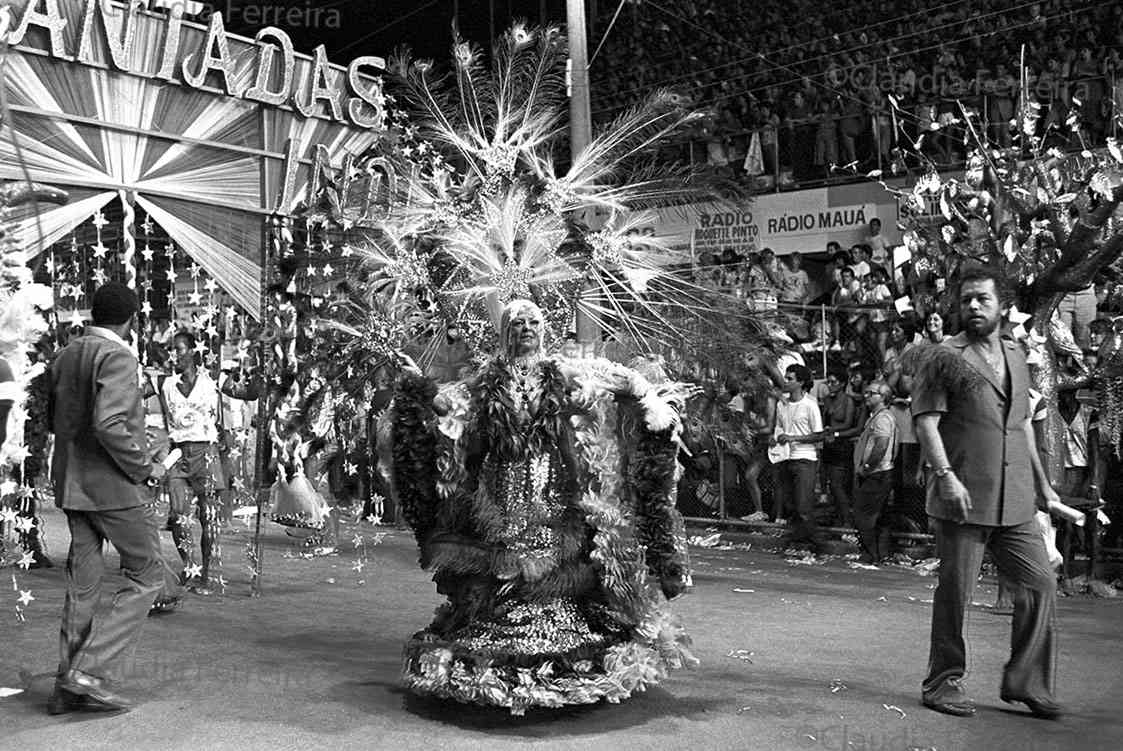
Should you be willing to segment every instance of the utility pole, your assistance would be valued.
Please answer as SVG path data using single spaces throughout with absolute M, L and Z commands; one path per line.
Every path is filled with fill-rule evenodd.
M 567 32 L 569 51 L 570 127 L 571 160 L 575 160 L 592 140 L 591 114 L 587 56 L 586 22 L 584 0 L 567 0 Z M 591 355 L 600 336 L 600 325 L 579 308 L 576 321 L 577 337 L 585 355 Z M 592 211 L 587 211 L 581 218 L 587 225 L 593 220 Z

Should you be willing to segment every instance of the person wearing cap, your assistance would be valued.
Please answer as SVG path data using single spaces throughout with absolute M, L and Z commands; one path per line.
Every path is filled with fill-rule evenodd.
M 146 485 L 157 482 L 164 473 L 163 465 L 152 461 L 145 433 L 145 419 L 139 383 L 137 358 L 127 341 L 132 338 L 139 306 L 136 294 L 122 283 L 110 282 L 97 289 L 92 297 L 92 325 L 60 351 L 52 367 L 47 418 L 56 437 L 51 473 L 56 503 L 66 515 L 71 537 L 66 569 L 66 594 L 60 633 L 60 659 L 55 686 L 46 707 L 52 715 L 73 711 L 124 711 L 132 704 L 112 687 L 105 677 L 120 670 L 122 660 L 136 638 L 163 580 L 157 524 Z M 103 545 L 108 540 L 119 552 L 124 583 L 115 594 L 112 609 L 97 609 L 104 570 Z

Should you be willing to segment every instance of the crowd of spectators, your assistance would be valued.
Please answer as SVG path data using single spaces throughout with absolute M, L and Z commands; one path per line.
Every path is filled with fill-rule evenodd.
M 793 499 L 805 494 L 807 467 L 789 468 L 768 455 L 779 433 L 776 407 L 789 399 L 788 371 L 796 365 L 795 379 L 809 379 L 797 396 L 818 406 L 820 419 L 808 429 L 818 461 L 811 497 L 820 504 L 810 518 L 861 529 L 871 487 L 883 487 L 892 500 L 885 527 L 901 532 L 926 531 L 919 449 L 909 410 L 912 376 L 903 357 L 910 349 L 939 343 L 958 332 L 957 301 L 953 298 L 957 271 L 932 254 L 922 241 L 909 250 L 907 259 L 884 243 L 875 219 L 862 242 L 845 249 L 832 242 L 825 250 L 829 263 L 809 276 L 800 253 L 778 258 L 769 248 L 743 258 L 731 251 L 700 259 L 695 281 L 743 299 L 750 310 L 773 313 L 783 343 L 778 359 L 755 359 L 752 368 L 768 375 L 768 384 L 750 380 L 709 387 L 694 410 L 692 455 L 680 494 L 684 512 L 703 517 L 724 514 L 751 522 L 798 524 L 806 534 L 807 516 Z M 1104 275 L 1090 288 L 1069 294 L 1060 306 L 1060 317 L 1070 328 L 1081 353 L 1064 359 L 1060 365 L 1073 373 L 1094 372 L 1105 347 L 1123 346 L 1123 324 L 1116 283 Z M 1063 393 L 1061 413 L 1066 423 L 1065 480 L 1061 493 L 1085 498 L 1092 482 L 1095 397 L 1091 389 Z M 878 484 L 858 482 L 862 464 L 854 454 L 873 409 L 883 409 L 894 418 L 892 468 L 879 470 Z M 868 527 L 862 544 L 866 560 L 885 559 L 887 544 L 883 528 Z M 1017 338 L 1016 323 L 1009 321 L 1005 335 Z
M 688 145 L 692 157 L 741 176 L 747 169 L 786 180 L 807 181 L 832 176 L 831 165 L 853 165 L 854 170 L 900 166 L 916 150 L 939 164 L 955 164 L 965 157 L 959 103 L 978 113 L 994 143 L 1008 148 L 1021 87 L 1020 56 L 1024 44 L 1029 96 L 1042 106 L 1037 132 L 1051 146 L 1081 148 L 1123 128 L 1123 5 L 1092 0 L 972 0 L 935 4 L 918 0 L 866 0 L 825 6 L 806 0 L 765 0 L 753 4 L 696 0 L 673 3 L 634 3 L 619 19 L 593 69 L 594 117 L 604 121 L 660 86 L 680 87 L 713 112 Z M 752 132 L 757 133 L 760 159 L 745 159 L 755 145 Z M 1074 130 L 1068 118 L 1079 111 L 1079 124 Z

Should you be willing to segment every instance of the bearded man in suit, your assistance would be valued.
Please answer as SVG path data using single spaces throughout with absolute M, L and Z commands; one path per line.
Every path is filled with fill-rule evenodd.
M 942 349 L 928 353 L 938 356 L 920 367 L 912 395 L 912 412 L 923 455 L 931 469 L 926 508 L 934 523 L 940 564 L 938 585 L 934 596 L 928 673 L 922 688 L 922 704 L 941 713 L 971 717 L 976 709 L 960 683 L 967 669 L 963 625 L 985 550 L 990 550 L 1002 575 L 1016 585 L 1010 659 L 1005 666 L 1000 695 L 1005 702 L 1024 702 L 1035 716 L 1055 719 L 1063 711 L 1052 696 L 1056 644 L 1054 630 L 1056 581 L 1035 516 L 1038 505 L 1058 500 L 1037 453 L 1029 408 L 1029 372 L 1020 346 L 1000 337 L 1000 324 L 1007 307 L 1003 276 L 992 269 L 981 267 L 964 270 L 959 287 L 959 312 L 964 331 L 935 346 Z M 953 378 L 933 375 L 936 369 L 968 374 L 977 386 L 950 385 Z
M 71 539 L 66 571 L 67 589 L 60 633 L 60 661 L 55 686 L 47 705 L 51 715 L 72 711 L 125 711 L 132 703 L 111 688 L 108 679 L 134 641 L 164 580 L 157 523 L 145 485 L 156 483 L 166 470 L 152 461 L 147 444 L 137 358 L 126 340 L 132 338 L 139 306 L 136 294 L 122 283 L 110 282 L 96 290 L 92 299 L 92 326 L 61 350 L 51 368 L 49 420 L 57 439 L 51 473 L 56 505 L 66 513 Z M 103 544 L 108 540 L 117 549 L 125 582 L 106 611 L 97 609 L 104 567 Z

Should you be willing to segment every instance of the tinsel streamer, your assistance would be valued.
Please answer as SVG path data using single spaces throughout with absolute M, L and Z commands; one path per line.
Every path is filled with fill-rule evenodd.
M 168 303 L 170 317 L 173 322 L 177 320 L 176 301 L 176 290 L 177 274 L 175 266 L 176 247 L 171 241 L 164 245 L 164 252 L 167 257 L 168 261 L 167 281 L 169 282 Z
M 132 194 L 122 189 L 118 191 L 123 208 L 122 232 L 123 248 L 122 262 L 124 267 L 125 283 L 129 288 L 139 291 L 137 284 L 138 278 L 135 256 L 136 250 L 136 241 L 134 224 L 135 220 L 135 211 Z
M 95 287 L 105 283 L 106 279 L 104 264 L 104 258 L 109 249 L 103 244 L 102 233 L 102 227 L 109 223 L 100 209 L 92 216 L 92 221 L 96 234 L 96 242 L 92 249 L 95 263 L 95 269 L 92 277 Z

